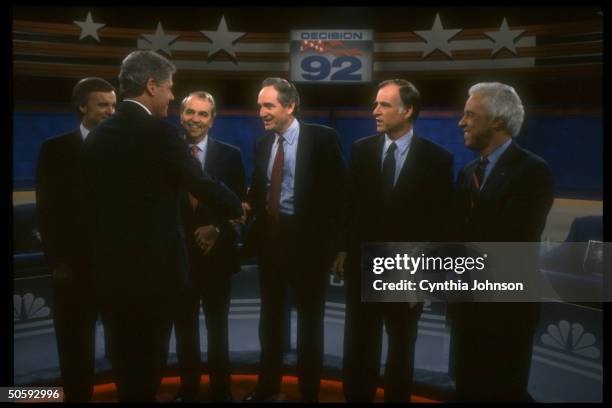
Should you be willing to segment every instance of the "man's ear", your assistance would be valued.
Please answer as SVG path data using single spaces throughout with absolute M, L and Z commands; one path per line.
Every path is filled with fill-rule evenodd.
M 145 89 L 148 95 L 153 96 L 156 94 L 156 90 L 158 86 L 154 79 L 153 78 L 149 78 L 146 83 Z
M 407 120 L 412 116 L 414 110 L 412 106 L 408 106 L 410 107 L 405 108 L 405 112 L 403 113 L 404 115 Z
M 287 109 L 289 110 L 289 114 L 294 115 L 295 111 L 296 104 L 294 103 L 296 102 L 294 102 L 289 105 L 288 105 Z
M 78 105 L 78 109 L 82 115 L 85 115 L 86 113 L 86 105 Z

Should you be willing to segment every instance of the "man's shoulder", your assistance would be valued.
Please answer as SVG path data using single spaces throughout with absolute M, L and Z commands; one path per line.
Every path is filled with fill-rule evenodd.
M 274 140 L 275 136 L 272 132 L 266 132 L 262 135 L 260 135 L 256 138 L 255 143 L 256 143 L 256 147 L 260 147 L 265 144 L 268 143 L 272 144 Z
M 226 142 L 220 140 L 215 138 L 211 138 L 210 141 L 212 141 L 221 152 L 234 155 L 236 154 L 240 154 L 240 149 L 236 146 Z
M 453 156 L 452 153 L 442 146 L 435 142 L 415 134 L 414 137 L 414 142 L 420 145 L 419 147 L 424 153 L 429 155 L 433 158 L 438 159 L 442 161 L 447 161 L 452 160 Z
M 80 130 L 76 129 L 69 132 L 53 136 L 43 141 L 43 147 L 50 148 L 55 148 L 59 146 L 69 143 L 79 137 L 81 137 Z
M 527 165 L 544 166 L 548 167 L 547 162 L 543 158 L 532 152 L 519 146 L 516 142 L 512 142 L 514 143 L 509 147 L 514 148 L 517 159 Z
M 366 149 L 369 147 L 375 146 L 378 143 L 380 143 L 382 138 L 384 138 L 384 135 L 380 133 L 376 133 L 376 134 L 371 135 L 358 139 L 357 140 L 353 142 L 353 149 Z
M 337 130 L 329 126 L 318 124 L 308 123 L 304 122 L 300 122 L 300 126 L 303 133 L 307 133 L 310 137 L 337 137 L 338 135 Z
M 145 133 L 148 140 L 152 140 L 151 136 L 156 136 L 164 138 L 170 137 L 175 138 L 180 138 L 179 130 L 176 126 L 164 118 L 148 115 L 146 116 L 141 116 L 138 120 L 132 121 L 127 121 L 123 128 L 126 129 L 130 129 L 139 133 Z

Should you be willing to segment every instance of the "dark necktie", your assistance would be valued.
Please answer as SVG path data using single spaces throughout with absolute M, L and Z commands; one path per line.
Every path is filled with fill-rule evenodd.
M 272 168 L 268 200 L 268 214 L 275 219 L 278 219 L 279 214 L 281 190 L 284 162 L 284 150 L 283 146 L 284 138 L 279 135 L 278 141 L 278 145 Z
M 198 205 L 198 201 L 191 193 L 187 193 L 189 194 L 189 203 L 192 210 L 195 211 Z M 191 154 L 200 164 L 198 155 L 200 151 L 200 148 L 196 145 L 192 145 L 191 148 Z
M 486 157 L 481 157 L 477 166 L 473 174 L 472 180 L 474 191 L 478 191 L 481 189 L 484 176 L 486 168 L 489 162 Z
M 469 210 L 466 216 L 466 221 L 469 225 L 472 221 L 472 211 L 476 205 L 477 198 L 482 186 L 483 181 L 486 168 L 489 162 L 486 157 L 481 157 L 475 170 L 474 171 L 470 180 L 469 197 Z
M 394 184 L 396 168 L 396 164 L 395 157 L 394 153 L 397 148 L 396 142 L 392 142 L 388 148 L 385 157 L 383 164 L 382 177 L 384 198 L 388 201 L 392 193 Z

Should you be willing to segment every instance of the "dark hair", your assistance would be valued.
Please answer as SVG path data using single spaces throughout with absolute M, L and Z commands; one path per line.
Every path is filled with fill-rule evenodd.
M 201 100 L 208 100 L 211 104 L 211 115 L 214 119 L 216 115 L 216 105 L 215 101 L 213 97 L 210 93 L 203 91 L 194 91 L 187 95 L 182 101 L 180 107 L 180 112 L 183 113 L 187 102 L 188 98 L 193 97 L 197 98 Z
M 276 77 L 270 77 L 265 79 L 262 83 L 262 88 L 269 86 L 273 86 L 278 93 L 278 98 L 279 102 L 282 106 L 286 107 L 295 102 L 295 106 L 293 116 L 298 116 L 300 111 L 300 99 L 299 94 L 297 90 L 293 84 L 286 80 L 282 78 Z
M 148 50 L 139 50 L 131 53 L 122 61 L 121 68 L 119 75 L 120 93 L 123 98 L 137 97 L 143 94 L 148 80 L 152 79 L 158 84 L 169 79 L 176 70 L 174 64 L 158 53 Z
M 80 118 L 82 116 L 79 107 L 87 104 L 90 94 L 94 92 L 114 92 L 115 88 L 110 83 L 103 79 L 98 77 L 88 77 L 80 80 L 74 87 L 72 93 L 72 103 L 79 114 Z
M 397 85 L 399 88 L 400 99 L 405 108 L 412 107 L 413 111 L 409 119 L 413 124 L 416 120 L 421 108 L 421 97 L 419 92 L 415 86 L 409 81 L 402 79 L 392 79 L 381 82 L 377 88 L 380 89 L 389 85 Z

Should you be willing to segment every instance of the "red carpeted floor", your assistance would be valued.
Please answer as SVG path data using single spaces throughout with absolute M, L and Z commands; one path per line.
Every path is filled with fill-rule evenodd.
M 232 375 L 232 393 L 235 400 L 240 401 L 246 394 L 252 390 L 255 385 L 257 379 L 257 375 Z M 320 402 L 345 402 L 342 393 L 342 385 L 340 381 L 325 380 L 321 381 Z M 178 390 L 180 382 L 180 377 L 165 377 L 158 393 L 159 402 L 172 401 Z M 295 401 L 299 400 L 299 394 L 296 377 L 288 376 L 284 376 L 283 383 L 279 399 L 285 401 Z M 117 401 L 116 396 L 116 391 L 114 383 L 95 385 L 93 398 L 94 402 L 110 402 Z M 201 380 L 200 396 L 204 402 L 208 391 L 208 375 L 202 375 Z M 429 403 L 438 402 L 430 399 L 412 395 L 411 402 Z M 377 391 L 376 402 L 383 402 L 383 389 Z

